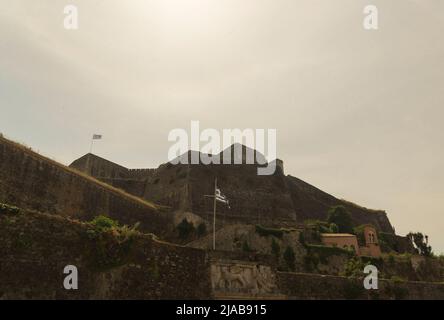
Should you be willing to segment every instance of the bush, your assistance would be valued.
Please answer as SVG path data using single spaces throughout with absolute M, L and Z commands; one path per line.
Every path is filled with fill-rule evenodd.
M 119 227 L 118 226 L 118 222 L 108 217 L 103 215 L 100 215 L 96 217 L 90 222 L 95 228 L 95 229 L 102 232 L 108 230 Z
M 353 258 L 348 260 L 345 266 L 344 270 L 343 275 L 349 277 L 360 277 L 364 275 L 364 271 L 365 265 L 361 259 L 357 258 Z
M 242 250 L 245 252 L 251 252 L 252 250 L 249 245 L 247 241 L 244 240 L 243 244 L 242 245 Z
M 423 234 L 419 232 L 414 233 L 410 232 L 407 236 L 407 237 L 412 243 L 416 250 L 420 255 L 427 256 L 431 256 L 432 254 L 432 248 L 428 243 L 428 236 Z
M 20 212 L 20 209 L 14 206 L 11 206 L 6 204 L 0 203 L 0 213 L 11 214 L 16 214 Z
M 340 232 L 338 226 L 334 223 L 330 223 L 325 221 L 315 220 L 305 220 L 304 223 L 307 227 L 309 227 L 313 230 L 313 234 L 314 240 L 319 240 L 320 242 L 320 234 L 323 233 L 336 233 Z
M 272 228 L 268 228 L 258 225 L 256 225 L 256 233 L 257 233 L 261 236 L 265 236 L 263 237 L 270 236 L 274 236 L 278 238 L 282 238 L 283 234 L 284 231 L 281 229 Z
M 181 239 L 185 239 L 189 237 L 192 232 L 194 231 L 194 227 L 193 223 L 189 222 L 188 221 L 186 218 L 184 218 L 181 223 L 178 224 L 176 228 L 177 228 L 179 235 L 179 236 Z
M 288 268 L 293 271 L 295 268 L 295 254 L 293 248 L 289 246 L 287 246 L 283 256 Z
M 339 228 L 338 227 L 335 223 L 331 223 L 330 226 L 330 232 L 333 233 L 337 233 L 339 232 Z

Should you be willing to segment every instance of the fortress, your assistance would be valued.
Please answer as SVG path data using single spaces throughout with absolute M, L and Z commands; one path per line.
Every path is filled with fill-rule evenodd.
M 226 223 L 248 222 L 278 227 L 289 226 L 297 226 L 305 220 L 310 219 L 316 219 L 325 220 L 329 208 L 336 205 L 343 205 L 349 210 L 356 225 L 367 224 L 373 224 L 378 230 L 388 233 L 393 233 L 393 229 L 384 211 L 370 210 L 336 198 L 290 175 L 285 176 L 283 161 L 279 159 L 276 161 L 277 169 L 274 175 L 268 176 L 259 176 L 256 169 L 258 165 L 240 164 L 222 164 L 218 165 L 190 164 L 162 164 L 156 169 L 129 169 L 92 154 L 88 154 L 72 162 L 70 167 L 85 173 L 136 196 L 169 207 L 174 211 L 191 212 L 205 220 L 211 210 L 211 203 L 204 198 L 204 194 L 212 194 L 214 186 L 214 178 L 217 177 L 219 187 L 230 200 L 230 209 L 222 207 L 218 211 L 224 218 Z
M 178 299 L 217 299 L 221 298 L 240 299 L 444 299 L 444 264 L 441 260 L 417 255 L 408 239 L 395 234 L 385 212 L 367 209 L 334 197 L 292 176 L 284 174 L 283 162 L 278 161 L 279 170 L 270 176 L 257 176 L 256 165 L 191 165 L 165 163 L 155 169 L 129 169 L 92 154 L 85 155 L 67 167 L 34 152 L 28 148 L 0 136 L 0 299 Z M 370 239 L 361 245 L 359 257 L 344 248 L 323 245 L 318 231 L 305 223 L 308 218 L 322 223 L 326 220 L 328 209 L 339 204 L 350 212 L 354 225 L 372 225 L 363 235 Z M 355 264 L 370 262 L 378 267 L 381 275 L 380 290 L 371 292 L 362 289 L 362 278 L 348 276 L 351 261 Z M 211 250 L 211 206 L 203 195 L 212 193 L 216 176 L 219 186 L 230 200 L 230 209 L 220 206 L 216 228 L 217 250 Z M 80 271 L 79 290 L 67 291 L 61 285 L 65 265 L 76 265 Z M 111 217 L 117 225 L 108 231 L 97 229 L 91 221 L 100 215 Z M 367 256 L 372 249 L 382 250 L 382 256 L 377 259 Z M 394 281 L 393 276 L 404 279 L 401 283 Z M 139 227 L 137 233 L 130 228 L 135 225 Z

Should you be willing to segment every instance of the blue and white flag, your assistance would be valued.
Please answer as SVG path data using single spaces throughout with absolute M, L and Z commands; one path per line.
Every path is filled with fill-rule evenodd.
M 216 200 L 217 201 L 227 204 L 228 208 L 231 209 L 229 203 L 229 201 L 226 196 L 222 194 L 219 188 L 216 188 L 215 196 Z
M 93 138 L 91 139 L 96 140 L 102 139 L 102 135 L 97 134 L 93 134 Z

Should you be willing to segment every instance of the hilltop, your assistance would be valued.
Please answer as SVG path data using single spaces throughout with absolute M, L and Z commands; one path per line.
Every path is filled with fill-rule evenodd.
M 371 224 L 381 231 L 393 234 L 393 228 L 385 212 L 378 210 L 371 210 L 337 198 L 293 176 L 284 174 L 283 160 L 276 160 L 277 168 L 274 174 L 269 176 L 261 176 L 257 175 L 258 164 L 245 164 L 246 146 L 242 148 L 242 155 L 234 155 L 242 160 L 241 164 L 180 164 L 165 163 L 154 169 L 129 169 L 93 154 L 87 154 L 75 161 L 69 166 L 143 199 L 171 207 L 174 211 L 185 212 L 190 212 L 205 220 L 212 211 L 211 201 L 203 196 L 214 193 L 214 179 L 218 177 L 218 185 L 230 201 L 230 208 L 221 205 L 218 210 L 225 223 L 256 223 L 271 226 L 297 226 L 310 219 L 326 220 L 328 209 L 334 206 L 342 205 L 348 209 L 352 215 L 355 225 Z M 191 158 L 191 151 L 180 158 Z

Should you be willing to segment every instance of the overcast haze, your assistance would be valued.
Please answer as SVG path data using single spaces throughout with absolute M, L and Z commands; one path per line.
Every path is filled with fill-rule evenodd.
M 6 137 L 25 143 L 41 153 L 66 164 L 88 152 L 92 133 L 102 134 L 104 138 L 96 143 L 94 153 L 128 167 L 155 167 L 166 161 L 168 148 L 167 133 L 174 128 L 189 128 L 191 120 L 199 120 L 202 128 L 277 128 L 278 157 L 284 160 L 286 173 L 300 178 L 334 195 L 371 208 L 386 210 L 399 235 L 418 230 L 428 234 L 435 252 L 444 252 L 443 168 L 444 70 L 444 0 L 391 1 L 317 0 L 200 0 L 112 1 L 0 0 L 0 130 Z M 367 31 L 362 28 L 363 9 L 366 4 L 376 4 L 379 10 L 379 31 Z M 79 30 L 69 31 L 63 28 L 63 6 L 73 3 L 79 7 Z

